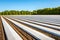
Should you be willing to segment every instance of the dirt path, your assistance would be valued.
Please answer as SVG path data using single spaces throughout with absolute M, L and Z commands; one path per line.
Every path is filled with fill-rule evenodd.
M 0 18 L 0 40 L 5 40 L 4 31 L 1 19 L 1 16 Z

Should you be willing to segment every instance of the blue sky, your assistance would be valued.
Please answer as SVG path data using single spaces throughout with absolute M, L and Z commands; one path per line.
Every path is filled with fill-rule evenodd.
M 9 10 L 32 10 L 44 8 L 49 8 L 56 7 L 60 6 L 60 0 L 0 0 L 0 11 Z

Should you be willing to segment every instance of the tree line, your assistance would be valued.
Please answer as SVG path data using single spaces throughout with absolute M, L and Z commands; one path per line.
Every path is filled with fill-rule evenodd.
M 56 7 L 58 8 L 47 8 L 41 9 L 30 11 L 20 10 L 22 11 L 10 10 L 11 11 L 7 10 L 2 12 L 0 12 L 0 15 L 60 15 L 60 7 Z

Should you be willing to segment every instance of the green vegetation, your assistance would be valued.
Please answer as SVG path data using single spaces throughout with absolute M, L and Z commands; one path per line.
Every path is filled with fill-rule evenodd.
M 23 11 L 25 10 L 18 11 L 12 10 L 8 11 L 8 10 L 1 12 L 0 11 L 0 15 L 60 15 L 60 7 L 56 7 L 58 8 L 49 8 L 41 9 L 30 11 Z

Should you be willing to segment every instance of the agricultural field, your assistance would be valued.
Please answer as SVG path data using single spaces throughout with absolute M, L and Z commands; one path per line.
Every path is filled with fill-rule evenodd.
M 2 33 L 0 35 L 1 36 L 0 40 L 17 40 L 18 39 L 18 40 L 60 40 L 60 15 L 5 15 L 5 16 L 0 16 L 0 23 L 1 25 L 0 25 L 0 33 Z M 2 34 L 2 35 L 1 35 Z

